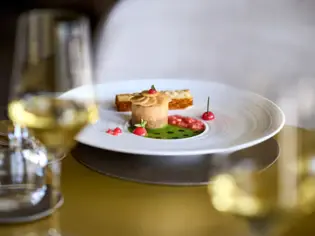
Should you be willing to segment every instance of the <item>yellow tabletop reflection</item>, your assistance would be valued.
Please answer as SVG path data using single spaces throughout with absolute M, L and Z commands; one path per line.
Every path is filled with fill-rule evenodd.
M 59 211 L 60 225 L 64 236 L 174 236 L 207 236 L 211 235 L 222 236 L 239 236 L 249 235 L 247 223 L 232 216 L 225 216 L 215 211 L 212 207 L 207 191 L 207 187 L 174 187 L 140 184 L 116 179 L 104 176 L 90 170 L 75 161 L 73 157 L 69 156 L 63 161 L 62 186 L 65 202 Z M 293 143 L 298 143 L 297 151 L 304 155 L 313 155 L 315 151 L 315 132 L 286 126 L 277 138 L 282 149 L 291 148 Z M 36 236 L 36 232 L 45 231 L 50 227 L 51 217 L 31 224 L 0 226 L 0 236 Z M 295 235 L 311 236 L 315 235 L 315 213 L 300 222 L 296 222 L 284 235 L 288 236 Z

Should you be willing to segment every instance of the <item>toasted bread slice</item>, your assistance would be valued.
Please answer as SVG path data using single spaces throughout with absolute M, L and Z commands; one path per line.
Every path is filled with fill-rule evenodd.
M 189 90 L 185 88 L 185 90 L 164 91 L 160 91 L 160 93 L 163 93 L 169 96 L 171 100 L 169 103 L 169 110 L 171 110 L 184 109 L 193 105 L 193 98 Z M 131 111 L 131 104 L 130 99 L 134 96 L 138 95 L 140 93 L 134 93 L 132 94 L 122 94 L 116 95 L 115 102 L 117 110 L 117 111 L 122 112 Z

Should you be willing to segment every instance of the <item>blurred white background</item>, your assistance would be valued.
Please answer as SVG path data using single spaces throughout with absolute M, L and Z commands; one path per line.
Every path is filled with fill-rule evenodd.
M 287 124 L 300 126 L 308 128 L 315 128 L 315 0 L 180 0 L 122 0 L 115 7 L 107 20 L 100 24 L 96 40 L 96 75 L 99 82 L 137 78 L 187 78 L 198 79 L 217 81 L 248 89 L 261 94 L 271 99 L 281 106 L 286 115 Z

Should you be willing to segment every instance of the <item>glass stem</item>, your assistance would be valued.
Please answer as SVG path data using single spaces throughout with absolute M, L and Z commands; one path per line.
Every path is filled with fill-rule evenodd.
M 61 163 L 58 159 L 57 161 L 55 153 L 48 152 L 48 156 L 50 161 L 49 166 L 50 181 L 49 181 L 51 185 L 51 208 L 55 208 L 58 202 L 60 196 L 61 190 L 60 183 L 61 167 Z M 49 236 L 59 236 L 61 232 L 60 225 L 59 214 L 56 208 L 55 210 L 51 217 L 51 227 L 49 231 Z

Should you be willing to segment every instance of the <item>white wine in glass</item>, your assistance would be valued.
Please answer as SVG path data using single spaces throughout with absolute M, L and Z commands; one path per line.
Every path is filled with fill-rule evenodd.
M 261 171 L 255 158 L 244 158 L 240 160 L 232 160 L 228 157 L 223 157 L 214 164 L 218 167 L 218 174 L 211 179 L 209 186 L 209 193 L 214 208 L 221 212 L 243 218 L 248 222 L 253 235 L 273 235 L 284 226 L 288 226 L 300 218 L 312 213 L 315 208 L 315 159 L 311 157 L 305 158 L 298 156 L 290 159 L 283 156 L 273 165 L 269 168 Z
M 60 159 L 76 145 L 75 137 L 87 124 L 92 123 L 98 119 L 98 113 L 94 98 L 94 91 L 92 69 L 89 20 L 82 15 L 67 11 L 55 10 L 35 10 L 25 13 L 19 17 L 17 26 L 16 45 L 10 95 L 11 95 L 8 110 L 9 117 L 14 123 L 14 134 L 10 141 L 11 148 L 22 149 L 25 142 L 34 137 L 47 151 L 49 163 L 47 170 L 51 173 L 52 198 L 51 209 L 56 206 L 58 193 L 60 192 Z M 82 94 L 81 99 L 65 99 L 62 95 L 70 90 L 83 86 L 90 88 L 89 94 Z M 51 218 L 52 222 L 48 235 L 60 235 L 58 213 L 54 213 Z
M 33 10 L 22 15 L 19 19 L 18 24 L 15 55 L 15 62 L 13 70 L 11 97 L 8 110 L 9 116 L 17 127 L 27 128 L 29 132 L 45 145 L 52 159 L 70 151 L 75 146 L 75 136 L 88 124 L 97 120 L 97 110 L 93 94 L 93 80 L 91 64 L 91 53 L 89 21 L 86 17 L 68 11 L 46 10 Z M 60 95 L 67 91 L 82 86 L 89 86 L 91 90 L 90 97 L 84 96 L 79 100 L 63 99 Z

